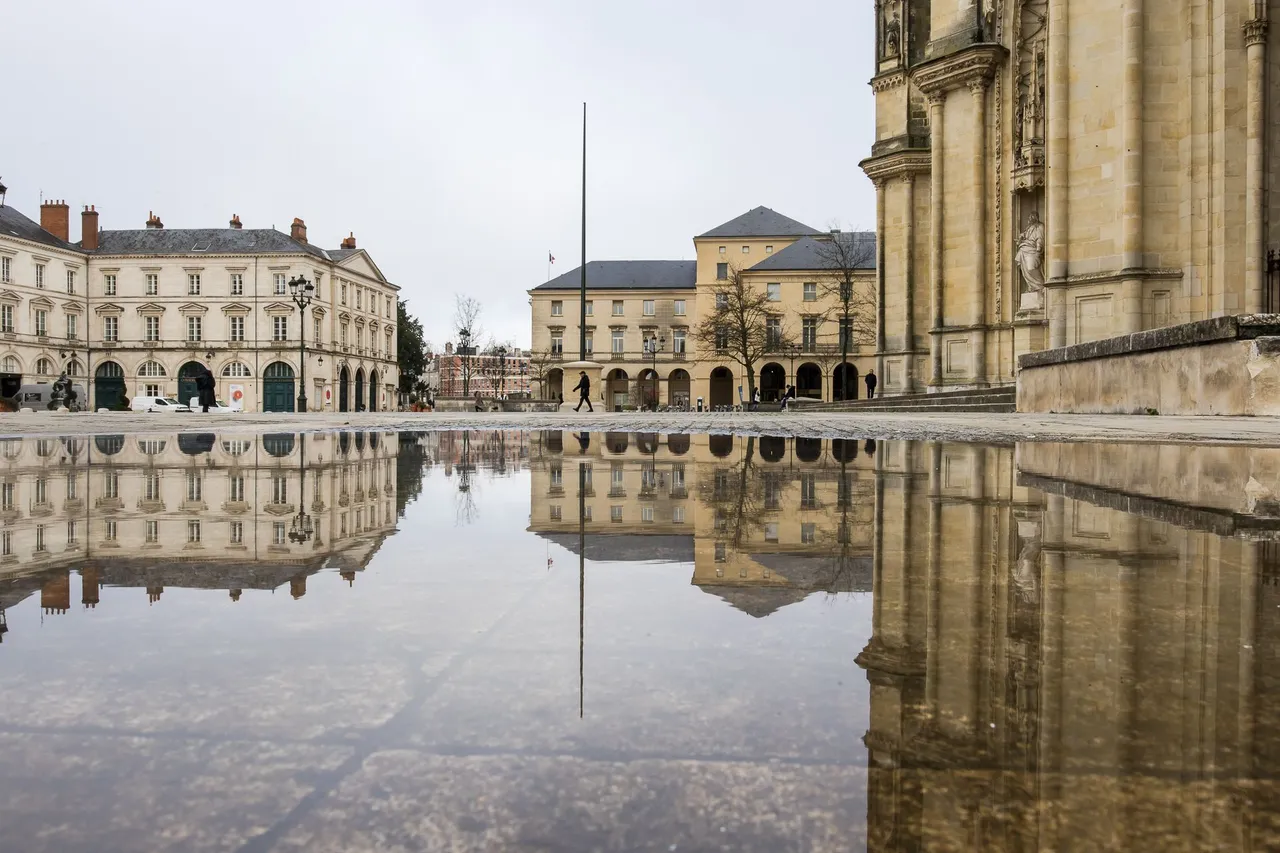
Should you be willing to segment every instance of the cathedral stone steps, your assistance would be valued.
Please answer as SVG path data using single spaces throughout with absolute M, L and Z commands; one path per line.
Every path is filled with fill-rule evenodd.
M 973 412 L 1012 413 L 1016 411 L 1016 388 L 1012 386 L 1002 386 L 996 388 L 947 392 L 932 394 L 913 394 L 843 402 L 802 404 L 796 408 L 805 411 L 882 413 L 887 412 Z

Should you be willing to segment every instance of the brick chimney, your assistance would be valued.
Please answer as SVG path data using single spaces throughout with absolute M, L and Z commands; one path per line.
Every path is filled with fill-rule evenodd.
M 232 229 L 238 230 L 242 230 L 242 224 L 240 219 L 237 214 L 233 214 L 229 224 Z
M 42 203 L 41 208 L 41 228 L 64 241 L 69 241 L 69 207 L 64 200 L 53 200 Z
M 160 219 L 153 211 L 149 211 L 149 217 L 146 223 L 146 229 L 163 229 L 164 225 Z
M 295 241 L 307 243 L 307 232 L 305 223 L 302 219 L 294 217 L 291 227 L 291 236 Z
M 82 213 L 82 247 L 88 251 L 96 250 L 99 246 L 99 216 L 94 206 L 90 205 L 85 207 Z
M 340 248 L 345 249 L 356 249 L 357 247 L 356 239 L 354 237 L 353 232 L 349 232 L 349 237 L 342 240 Z

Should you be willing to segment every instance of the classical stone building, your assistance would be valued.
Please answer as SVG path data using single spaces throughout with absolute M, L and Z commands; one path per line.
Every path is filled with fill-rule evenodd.
M 82 241 L 69 243 L 69 206 L 61 200 L 43 203 L 38 224 L 9 205 L 0 204 L 0 394 L 11 394 L 24 382 L 49 382 L 64 371 L 88 390 L 92 407 L 114 408 L 123 397 L 152 394 L 186 400 L 195 395 L 194 371 L 208 365 L 218 380 L 218 396 L 247 410 L 293 411 L 301 377 L 299 334 L 306 335 L 306 391 L 311 409 L 346 411 L 391 407 L 397 404 L 396 307 L 398 287 L 385 279 L 366 251 L 349 235 L 339 248 L 326 250 L 308 242 L 305 222 L 295 219 L 288 234 L 271 229 L 245 229 L 236 215 L 225 229 L 167 229 L 155 213 L 137 230 L 102 230 L 95 207 L 82 210 Z M 287 283 L 299 275 L 315 285 L 314 300 L 301 320 Z
M 1280 196 L 1268 191 L 1280 146 L 1267 143 L 1278 127 L 1265 110 L 1280 77 L 1268 24 L 1275 0 L 1230 0 L 1205 4 L 1156 0 L 877 0 L 875 59 L 876 141 L 863 167 L 876 185 L 880 264 L 882 380 L 891 393 L 1012 383 L 1020 354 L 1226 315 L 1280 310 L 1280 299 L 1266 284 L 1266 249 L 1280 246 Z
M 822 232 L 761 206 L 694 238 L 694 261 L 654 260 L 592 261 L 587 266 L 586 358 L 603 364 L 601 379 L 592 394 L 609 409 L 652 404 L 694 405 L 699 397 L 710 407 L 743 403 L 751 384 L 726 348 L 698 346 L 695 332 L 703 318 L 715 312 L 717 289 L 738 273 L 747 287 L 769 298 L 769 346 L 753 368 L 764 402 L 777 401 L 787 385 L 796 385 L 798 396 L 827 400 L 859 397 L 859 378 L 875 367 L 873 342 L 849 332 L 848 365 L 842 364 L 842 318 L 835 280 L 847 268 L 871 298 L 875 256 L 873 234 Z M 533 354 L 540 363 L 548 355 L 541 393 L 545 398 L 570 397 L 578 376 L 565 374 L 555 363 L 579 359 L 581 267 L 531 289 Z M 821 247 L 838 240 L 846 247 L 844 268 L 832 269 L 832 255 Z M 848 328 L 873 323 L 873 307 L 860 305 Z

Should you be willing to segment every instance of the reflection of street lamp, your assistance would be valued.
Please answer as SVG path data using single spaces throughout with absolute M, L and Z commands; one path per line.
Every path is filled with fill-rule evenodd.
M 314 525 L 310 516 L 305 510 L 305 476 L 306 434 L 301 434 L 300 441 L 299 468 L 300 472 L 299 499 L 299 510 L 292 522 L 291 529 L 288 535 L 289 539 L 296 544 L 301 544 L 311 539 L 314 532 Z
M 658 353 L 664 348 L 665 342 L 665 336 L 661 337 L 653 336 L 645 339 L 643 344 L 644 352 L 651 357 L 653 389 L 653 396 L 652 406 L 655 411 L 658 403 L 658 376 L 656 372 L 656 358 Z
M 471 335 L 471 331 L 467 328 L 463 328 L 458 331 L 459 343 L 457 353 L 460 359 L 459 367 L 462 373 L 463 389 L 463 396 L 469 396 L 469 374 L 467 358 L 475 353 L 475 349 L 470 345 Z
M 303 313 L 311 303 L 316 286 L 299 274 L 288 282 L 291 297 L 299 311 L 299 345 L 300 379 L 299 392 L 297 396 L 297 412 L 307 412 L 306 379 L 305 341 L 305 319 Z

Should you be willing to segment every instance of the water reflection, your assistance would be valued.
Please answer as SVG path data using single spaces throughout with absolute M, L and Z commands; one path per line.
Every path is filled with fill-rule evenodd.
M 71 849 L 57 782 L 87 758 L 124 762 L 134 784 L 78 787 L 84 815 L 136 789 L 136 809 L 115 817 L 133 850 L 157 828 L 190 841 L 228 814 L 251 814 L 224 833 L 249 849 L 360 849 L 399 832 L 407 849 L 517 848 L 806 850 L 1261 849 L 1275 845 L 1280 801 L 1271 768 L 1279 756 L 1280 642 L 1280 449 L 1030 444 L 1016 447 L 760 436 L 478 431 L 410 434 L 108 436 L 0 442 L 0 683 L 0 739 L 20 774 L 0 768 L 0 804 L 48 774 L 48 812 L 0 805 L 0 817 L 30 849 Z M 89 620 L 110 615 L 111 656 L 39 628 Z M 171 805 L 165 779 L 198 775 L 210 814 Z M 357 584 L 334 598 L 320 582 L 298 606 L 267 600 L 269 589 L 304 597 L 309 580 L 329 571 Z M 45 627 L 28 618 L 9 636 L 4 611 L 39 607 Z M 213 601 L 169 590 L 225 590 Z

